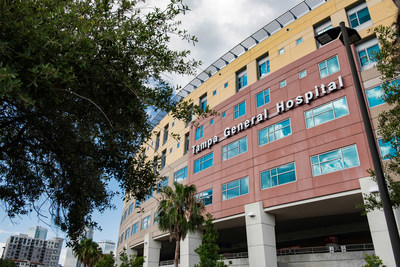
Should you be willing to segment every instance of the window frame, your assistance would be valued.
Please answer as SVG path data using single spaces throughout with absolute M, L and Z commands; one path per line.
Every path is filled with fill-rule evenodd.
M 139 221 L 135 222 L 133 225 L 132 223 L 131 232 L 131 236 L 132 236 L 137 233 L 139 232 Z M 137 231 L 134 231 L 135 230 Z
M 287 118 L 274 124 L 269 125 L 266 127 L 262 129 L 258 130 L 257 135 L 258 133 L 258 147 L 260 147 L 279 140 L 289 136 L 292 135 L 291 122 L 291 118 Z M 276 139 L 276 132 L 287 127 L 291 128 L 290 129 L 290 133 L 280 138 Z M 265 132 L 263 131 L 267 131 L 267 137 L 268 141 L 262 144 L 261 145 L 260 138 L 260 133 Z M 289 122 L 288 126 L 285 126 L 281 128 L 275 129 L 275 125 L 276 126 L 286 121 L 290 121 Z M 274 138 L 271 142 L 270 140 L 270 134 L 273 134 Z M 271 133 L 269 128 L 274 127 L 274 128 Z
M 335 73 L 340 72 L 341 69 L 340 66 L 339 60 L 337 55 L 334 56 L 329 58 L 322 61 L 318 63 L 318 67 L 320 78 L 323 79 Z M 337 66 L 338 66 L 338 70 L 333 72 L 329 72 L 330 68 L 328 62 L 329 60 L 333 59 L 336 58 Z M 327 75 L 323 76 L 322 75 L 321 71 L 322 69 L 326 69 L 327 71 Z M 325 67 L 321 69 L 320 65 L 323 63 L 325 63 Z
M 235 120 L 245 115 L 246 113 L 246 101 L 244 101 L 234 106 L 234 118 Z M 243 111 L 243 109 L 241 109 L 243 106 L 241 105 L 245 105 L 244 106 L 244 112 L 245 113 L 241 114 L 241 110 Z
M 242 69 L 236 73 L 236 82 L 237 92 L 239 92 L 245 88 L 247 87 L 247 68 L 244 68 Z
M 162 152 L 161 156 L 161 160 L 160 169 L 161 171 L 166 165 L 166 157 L 167 151 L 165 148 Z
M 203 94 L 199 99 L 199 104 L 200 110 L 201 108 L 204 112 L 206 110 L 207 102 L 207 93 Z
M 271 88 L 268 88 L 256 94 L 256 107 L 258 108 L 271 102 L 270 89 Z M 262 99 L 263 104 L 259 105 L 259 99 Z M 266 101 L 266 98 L 268 98 L 268 101 Z
M 268 169 L 260 172 L 260 186 L 261 190 L 264 190 L 283 185 L 290 183 L 296 182 L 297 181 L 296 170 L 295 162 L 291 162 L 285 164 Z M 294 172 L 294 180 L 282 183 L 279 183 L 279 177 L 290 172 Z M 267 187 L 263 187 L 263 174 L 269 172 L 271 182 L 271 186 Z M 282 173 L 278 173 L 279 168 L 281 168 L 293 164 L 293 170 L 287 171 Z M 273 177 L 276 177 L 277 181 L 277 185 L 273 185 Z M 273 174 L 274 172 L 275 170 L 275 174 Z
M 367 5 L 366 2 L 361 2 L 363 3 L 360 3 L 347 10 L 346 9 L 346 14 L 348 21 L 348 26 L 359 31 L 368 27 L 372 25 L 372 19 Z M 368 12 L 369 20 L 366 21 L 362 23 L 360 23 L 359 16 L 359 12 L 366 9 Z M 352 21 L 354 21 L 354 19 L 349 18 L 356 13 L 356 17 L 358 25 L 354 26 L 353 27 Z
M 194 174 L 198 173 L 209 168 L 213 166 L 213 152 L 211 152 L 195 160 L 194 161 Z M 197 161 L 199 167 L 197 171 L 196 172 L 196 167 Z M 210 161 L 211 161 L 211 165 L 205 165 Z M 208 157 L 210 158 L 207 158 Z M 201 167 L 202 166 L 204 167 Z M 206 166 L 208 167 L 205 167 Z
M 248 151 L 247 138 L 247 136 L 245 136 L 232 142 L 224 146 L 222 146 L 222 160 L 223 162 L 230 159 L 240 155 Z M 237 149 L 238 153 L 232 156 L 228 157 L 229 153 L 230 152 Z M 246 145 L 246 149 L 243 151 L 241 151 L 242 145 L 241 147 L 243 139 Z M 236 146 L 228 150 L 228 146 L 231 146 L 235 144 Z M 225 159 L 224 156 L 224 155 L 226 155 Z M 223 150 L 225 149 L 226 151 Z
M 258 80 L 270 74 L 270 62 L 268 52 L 266 55 L 262 56 L 258 59 L 257 60 L 257 74 Z M 262 69 L 265 64 L 265 73 L 262 73 Z
M 383 142 L 383 138 L 378 138 L 377 142 L 378 144 L 380 156 L 382 161 L 390 160 L 392 158 L 390 157 L 391 153 L 396 153 L 396 150 L 391 143 L 391 141 L 387 142 Z M 388 152 L 390 153 L 385 153 L 385 156 L 382 149 L 382 147 L 387 147 L 385 146 L 390 146 L 390 149 L 388 150 L 392 151 L 393 149 L 393 152 Z
M 369 108 L 373 108 L 379 106 L 380 106 L 386 103 L 384 99 L 383 98 L 384 93 L 383 95 L 382 85 L 378 85 L 374 87 L 366 90 L 365 91 L 366 96 Z M 369 91 L 370 93 L 372 90 L 376 90 L 377 88 L 381 93 L 381 99 L 374 97 L 370 97 Z M 372 100 L 374 100 L 379 103 L 372 106 L 371 103 Z M 375 96 L 375 95 L 376 94 L 372 95 Z
M 222 184 L 222 191 L 221 189 L 222 195 L 222 201 L 225 201 L 242 196 L 248 194 L 249 194 L 249 177 L 247 176 L 229 182 L 224 184 Z M 241 186 L 242 188 L 242 180 L 246 180 L 247 184 L 247 192 L 240 192 L 242 191 Z M 232 191 L 236 189 L 237 187 L 239 191 L 239 193 L 238 195 L 229 197 L 229 191 Z M 238 186 L 233 187 L 229 188 L 227 187 L 237 182 L 238 182 Z M 225 186 L 225 190 L 224 188 Z
M 195 131 L 195 141 L 196 141 L 204 137 L 204 125 L 200 125 L 202 126 L 197 127 Z
M 164 126 L 163 141 L 163 145 L 167 142 L 168 138 L 169 128 L 169 124 L 167 124 Z
M 376 59 L 372 58 L 372 54 L 369 53 L 375 51 L 369 51 L 369 49 L 370 49 L 377 46 L 378 47 L 378 51 L 380 50 L 379 43 L 377 39 L 378 38 L 372 38 L 370 39 L 365 41 L 361 43 L 356 45 L 355 50 L 356 50 L 358 62 L 361 69 L 363 71 L 370 68 L 374 67 L 376 64 Z M 362 58 L 359 54 L 363 52 L 365 52 L 365 56 L 368 60 L 368 64 L 364 65 L 363 64 Z
M 175 172 L 174 173 L 174 182 L 180 183 L 182 181 L 186 179 L 187 179 L 187 166 L 184 167 L 180 169 Z
M 348 115 L 350 114 L 350 111 L 348 107 L 347 97 L 343 95 L 343 97 L 338 98 L 328 102 L 322 104 L 313 108 L 309 109 L 304 112 L 304 116 L 306 127 L 306 129 L 310 129 L 318 126 L 332 121 Z M 337 117 L 337 112 L 335 109 L 334 103 L 338 102 L 343 99 L 346 103 L 347 109 L 347 114 Z M 317 124 L 315 122 L 315 118 L 324 114 L 326 114 L 331 111 L 332 111 L 334 116 L 334 118 Z M 331 109 L 326 109 L 319 113 L 315 114 L 314 113 L 315 110 L 320 109 L 331 104 Z M 312 118 L 313 124 L 310 128 L 307 122 L 307 119 L 309 119 Z M 308 118 L 306 114 L 309 113 L 310 111 L 312 115 Z
M 204 206 L 208 206 L 213 204 L 213 189 L 211 188 L 212 189 L 205 190 L 199 193 L 198 193 L 196 197 L 197 197 L 199 201 L 203 201 Z M 204 196 L 206 192 L 212 192 L 206 196 Z M 211 199 L 209 203 L 207 203 L 209 202 L 205 200 L 207 199 Z
M 141 231 L 146 229 L 150 227 L 150 225 L 151 215 L 149 215 L 141 219 L 141 225 L 140 229 Z

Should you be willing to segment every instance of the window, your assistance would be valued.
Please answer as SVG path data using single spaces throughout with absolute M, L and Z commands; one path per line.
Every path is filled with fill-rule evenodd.
M 286 80 L 284 80 L 280 82 L 280 88 L 281 88 L 287 85 L 286 82 Z
M 364 2 L 351 9 L 347 11 L 347 15 L 349 20 L 349 25 L 353 28 L 357 28 L 355 29 L 360 30 L 371 25 L 372 25 L 371 17 L 370 16 L 366 3 Z M 359 26 L 362 25 L 361 27 Z
M 142 219 L 141 224 L 141 230 L 143 230 L 149 227 L 150 225 L 150 215 Z
M 163 145 L 164 144 L 165 144 L 168 139 L 169 125 L 167 124 L 164 128 Z
M 290 120 L 288 117 L 288 119 L 270 126 L 266 128 L 261 130 L 258 132 L 259 146 L 278 140 L 287 136 L 291 134 L 291 129 Z
M 170 155 L 173 151 L 173 148 L 171 146 L 170 151 Z
M 247 151 L 247 137 L 244 137 L 240 139 L 233 142 L 222 147 L 222 161 L 224 161 L 231 158 L 241 154 Z
M 240 196 L 248 193 L 249 191 L 249 186 L 248 177 L 245 177 L 222 185 L 222 201 L 226 200 Z
M 228 87 L 228 83 L 227 81 L 224 85 L 224 88 L 227 88 Z
M 204 95 L 200 97 L 200 105 L 199 105 L 201 110 L 205 111 L 206 110 L 207 102 L 207 94 L 204 94 Z
M 222 114 L 222 118 L 225 118 L 226 116 L 226 112 L 223 112 Z
M 129 227 L 127 230 L 126 228 L 125 235 L 125 240 L 129 238 L 129 235 L 131 230 Z
M 374 66 L 376 61 L 375 55 L 380 50 L 377 39 L 375 38 L 370 40 L 369 40 L 358 45 L 357 45 L 356 49 L 358 57 L 362 70 L 365 70 Z
M 157 193 L 159 193 L 163 188 L 168 186 L 168 180 L 169 178 L 167 177 L 161 181 L 157 183 Z
M 339 71 L 340 69 L 337 56 L 335 56 L 322 62 L 318 64 L 319 67 L 320 77 L 323 78 L 328 76 Z
M 316 36 L 332 28 L 332 24 L 330 20 L 330 19 L 323 22 L 318 24 L 319 25 L 314 26 L 314 30 L 315 36 Z M 316 40 L 317 48 L 319 48 L 323 46 L 317 41 Z
M 322 124 L 349 114 L 347 102 L 345 97 L 327 103 L 312 109 L 305 112 L 306 127 L 309 128 Z
M 381 86 L 378 86 L 371 89 L 367 90 L 366 89 L 366 94 L 369 106 L 371 108 L 385 103 Z
M 210 125 L 213 125 L 214 123 L 214 119 L 211 119 L 210 121 Z
M 268 74 L 269 72 L 270 74 L 270 65 L 269 56 L 267 55 L 257 60 L 258 72 L 258 79 L 259 79 Z
M 213 96 L 217 94 L 217 90 L 214 90 L 213 92 Z
M 136 200 L 135 204 L 135 208 L 141 207 L 140 206 L 142 203 L 142 201 L 138 200 Z
M 189 126 L 189 125 L 192 120 L 192 115 L 193 115 L 191 111 L 188 115 L 185 126 L 185 128 Z M 187 108 L 190 110 L 192 110 L 193 106 L 194 105 L 191 105 Z
M 172 127 L 174 127 L 175 122 L 172 122 Z
M 267 89 L 261 92 L 256 95 L 257 108 L 258 108 L 270 102 L 270 91 L 271 90 Z
M 132 214 L 133 208 L 133 203 L 131 203 L 129 207 L 128 214 L 128 216 L 131 212 Z
M 166 150 L 164 150 L 162 151 L 161 162 L 161 166 L 160 166 L 162 170 L 165 166 L 166 164 Z
M 131 235 L 133 235 L 137 233 L 139 229 L 139 222 L 137 222 L 133 224 L 132 227 Z
M 237 78 L 237 92 L 238 92 L 243 89 L 243 88 L 247 86 L 247 70 L 245 69 L 236 74 Z
M 124 218 L 123 218 L 125 221 L 127 214 L 127 210 L 125 210 L 124 214 Z
M 236 119 L 246 114 L 246 104 L 244 100 L 243 102 L 235 106 L 234 107 L 234 119 Z
M 183 154 L 185 155 L 189 149 L 189 133 L 187 133 L 185 134 L 184 143 L 184 152 Z
M 212 204 L 212 197 L 213 191 L 214 190 L 211 189 L 207 190 L 198 194 L 197 196 L 200 201 L 203 201 L 204 205 L 207 206 Z
M 158 224 L 158 220 L 159 218 L 157 210 L 154 214 L 154 224 Z
M 181 147 L 180 146 L 180 142 L 177 143 L 177 148 Z
M 204 127 L 203 125 L 197 128 L 196 129 L 195 136 L 195 140 L 197 140 L 203 137 L 204 131 Z
M 159 132 L 156 136 L 156 137 L 155 151 L 157 151 L 159 147 L 160 141 L 160 134 Z
M 296 177 L 295 166 L 294 162 L 274 168 L 264 171 L 260 173 L 261 181 L 261 189 L 271 188 L 272 187 L 296 181 Z
M 210 153 L 194 161 L 194 173 L 196 173 L 206 169 L 212 166 L 213 164 L 213 153 Z
M 285 48 L 284 47 L 278 50 L 278 55 L 280 55 L 284 53 L 285 52 Z
M 180 182 L 187 178 L 187 166 L 183 168 L 174 173 L 174 181 L 179 183 Z
M 378 141 L 380 152 L 380 154 L 382 158 L 382 160 L 387 160 L 391 158 L 392 156 L 397 154 L 396 151 L 395 147 L 390 143 L 392 142 L 383 142 L 383 139 L 379 139 Z
M 311 164 L 312 168 L 313 176 L 316 176 L 337 171 L 353 167 L 360 165 L 358 156 L 357 151 L 356 145 L 352 145 L 347 147 L 342 148 L 318 155 L 311 157 Z
M 153 189 L 152 187 L 146 196 L 145 194 L 144 202 L 145 201 L 146 201 L 150 199 L 151 197 L 152 199 Z
M 301 37 L 296 40 L 296 45 L 298 45 L 302 43 L 303 42 L 303 38 Z
M 307 74 L 306 70 L 302 70 L 304 71 L 300 71 L 299 74 L 299 79 L 301 79 L 307 76 Z

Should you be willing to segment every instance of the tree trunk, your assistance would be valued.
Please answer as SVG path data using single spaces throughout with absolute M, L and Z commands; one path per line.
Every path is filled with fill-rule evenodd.
M 176 238 L 176 247 L 175 251 L 174 266 L 177 267 L 178 267 L 178 265 L 180 254 L 180 238 Z

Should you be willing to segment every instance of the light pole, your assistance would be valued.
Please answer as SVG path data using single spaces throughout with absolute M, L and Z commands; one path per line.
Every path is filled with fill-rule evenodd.
M 361 39 L 361 38 L 355 29 L 345 27 L 345 23 L 342 21 L 339 26 L 322 33 L 314 38 L 323 45 L 338 38 L 338 36 L 346 48 L 346 52 L 348 59 L 355 89 L 366 134 L 370 153 L 373 164 L 382 204 L 390 239 L 396 266 L 400 266 L 400 240 L 395 218 L 388 192 L 380 158 L 377 147 L 376 140 L 371 124 L 363 92 L 350 45 L 355 42 Z

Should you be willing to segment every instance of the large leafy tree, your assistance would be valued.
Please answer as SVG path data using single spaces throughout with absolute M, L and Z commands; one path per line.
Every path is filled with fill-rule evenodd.
M 95 266 L 98 267 L 114 267 L 115 265 L 115 258 L 113 253 L 111 250 L 110 254 L 103 254 L 102 258 L 100 258 L 97 262 Z
M 178 267 L 178 263 L 180 254 L 180 241 L 185 239 L 188 232 L 193 232 L 204 223 L 203 213 L 205 208 L 203 202 L 196 197 L 197 191 L 195 185 L 185 185 L 178 183 L 174 183 L 174 190 L 170 187 L 164 187 L 162 194 L 163 198 L 160 202 L 157 210 L 158 214 L 157 221 L 158 219 L 158 226 L 161 231 L 168 231 L 170 234 L 170 241 L 175 240 L 176 245 L 175 252 L 174 263 L 175 267 Z
M 74 247 L 74 253 L 75 255 L 81 263 L 83 263 L 84 267 L 94 267 L 98 261 L 103 257 L 102 252 L 97 243 L 95 242 L 91 239 L 83 239 L 78 245 Z
M 96 209 L 100 211 L 110 207 L 110 198 L 115 194 L 107 188 L 108 181 L 114 178 L 119 181 L 122 189 L 130 192 L 135 198 L 142 199 L 146 193 L 155 183 L 157 177 L 153 172 L 153 163 L 144 163 L 142 158 L 132 160 L 138 154 L 140 145 L 148 138 L 151 131 L 146 112 L 149 108 L 167 110 L 173 108 L 169 101 L 173 90 L 163 79 L 165 72 L 191 74 L 199 62 L 187 59 L 189 51 L 173 51 L 168 44 L 172 35 L 194 42 L 194 38 L 181 29 L 176 17 L 189 9 L 179 0 L 171 0 L 165 9 L 141 9 L 142 0 L 5 0 L 0 3 L 0 197 L 10 218 L 38 210 L 42 201 L 50 200 L 50 212 L 54 221 L 76 241 L 86 225 L 93 224 L 91 213 Z M 182 110 L 174 108 L 179 117 L 184 117 Z

